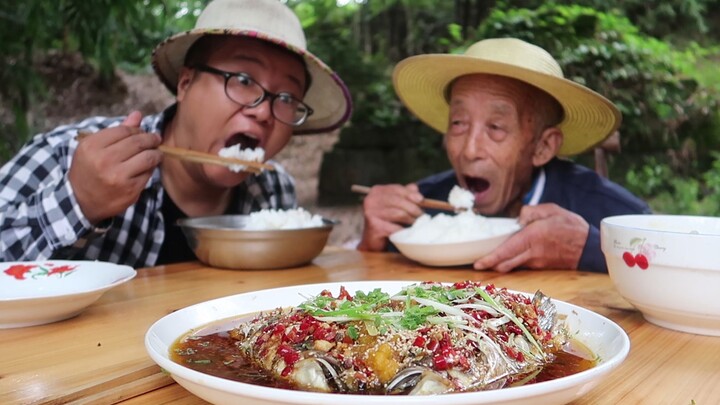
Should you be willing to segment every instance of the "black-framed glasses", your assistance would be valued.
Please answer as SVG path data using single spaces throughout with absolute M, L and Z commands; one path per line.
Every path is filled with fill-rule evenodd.
M 304 123 L 310 115 L 314 112 L 312 108 L 287 92 L 273 93 L 267 90 L 263 87 L 248 74 L 243 72 L 234 73 L 221 70 L 205 65 L 196 65 L 193 68 L 203 72 L 220 75 L 225 78 L 224 87 L 225 93 L 228 98 L 238 104 L 247 107 L 255 107 L 259 105 L 267 98 L 270 102 L 271 112 L 274 117 L 284 123 L 293 126 L 298 126 Z

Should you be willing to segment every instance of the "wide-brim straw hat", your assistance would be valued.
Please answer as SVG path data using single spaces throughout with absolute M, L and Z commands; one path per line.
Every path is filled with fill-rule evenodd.
M 601 142 L 616 130 L 621 122 L 621 113 L 609 100 L 586 87 L 564 78 L 562 70 L 554 58 L 542 48 L 518 39 L 510 38 L 498 38 L 480 41 L 469 47 L 463 55 L 441 54 L 429 54 L 410 57 L 400 62 L 394 69 L 393 82 L 396 92 L 408 109 L 429 126 L 442 133 L 447 132 L 449 109 L 448 99 L 449 95 L 448 86 L 459 77 L 475 74 L 492 74 L 516 79 L 541 89 L 556 99 L 564 110 L 564 117 L 559 126 L 565 137 L 558 154 L 567 156 L 579 154 Z
M 348 89 L 338 75 L 316 56 L 307 51 L 306 39 L 300 23 L 294 12 L 278 0 L 213 0 L 203 11 L 198 18 L 194 29 L 173 36 L 160 43 L 153 52 L 152 65 L 157 75 L 172 93 L 176 93 L 178 80 L 188 50 L 194 42 L 204 35 L 226 35 L 250 37 L 273 43 L 301 56 L 304 60 L 311 79 L 311 84 L 303 100 L 315 111 L 304 123 L 294 129 L 294 134 L 303 134 L 327 132 L 340 127 L 351 115 L 352 103 Z

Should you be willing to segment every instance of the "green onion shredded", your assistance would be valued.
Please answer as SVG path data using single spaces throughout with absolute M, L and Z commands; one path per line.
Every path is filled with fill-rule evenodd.
M 476 293 L 480 295 L 484 300 L 499 312 L 507 317 L 521 329 L 528 340 L 538 349 L 540 353 L 544 353 L 543 352 L 542 348 L 533 336 L 526 328 L 522 322 L 516 317 L 514 313 L 496 302 L 484 289 L 475 287 Z
M 428 323 L 446 323 L 452 326 L 460 326 L 472 321 L 472 317 L 464 312 L 463 308 L 485 307 L 490 312 L 497 311 L 519 327 L 528 341 L 542 353 L 542 347 L 513 312 L 499 303 L 482 288 L 478 287 L 461 289 L 449 288 L 440 284 L 420 284 L 407 287 L 392 297 L 377 288 L 367 293 L 359 291 L 350 299 L 316 296 L 298 306 L 319 320 L 338 322 L 363 321 L 368 335 L 385 334 L 392 328 L 415 330 Z M 347 328 L 348 336 L 354 340 L 358 338 L 359 332 L 356 326 L 352 325 Z M 392 301 L 404 301 L 403 311 L 393 309 Z M 477 294 L 483 299 L 470 303 Z

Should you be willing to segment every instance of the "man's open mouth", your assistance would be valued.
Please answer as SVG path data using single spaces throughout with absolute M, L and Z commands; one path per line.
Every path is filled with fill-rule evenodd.
M 259 146 L 260 142 L 259 140 L 243 133 L 237 133 L 230 137 L 226 142 L 225 147 L 230 147 L 239 144 L 241 149 L 253 149 Z
M 475 194 L 479 194 L 487 190 L 490 186 L 489 181 L 483 178 L 477 177 L 467 177 L 466 175 L 465 179 L 466 185 L 469 190 Z

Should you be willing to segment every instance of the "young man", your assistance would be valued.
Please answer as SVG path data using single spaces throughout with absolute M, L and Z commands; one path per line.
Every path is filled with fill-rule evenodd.
M 222 148 L 237 145 L 264 148 L 266 160 L 275 156 L 294 134 L 325 132 L 338 127 L 349 118 L 351 103 L 345 83 L 321 61 L 306 50 L 305 37 L 298 20 L 291 10 L 277 0 L 213 0 L 201 14 L 194 29 L 171 37 L 154 49 L 153 66 L 160 79 L 176 96 L 176 103 L 160 114 L 143 117 L 136 111 L 123 118 L 95 117 L 36 136 L 0 170 L 0 248 L 3 260 L 85 259 L 107 261 L 141 267 L 195 259 L 175 221 L 180 218 L 224 214 L 244 214 L 264 208 L 286 209 L 296 207 L 293 179 L 279 166 L 256 176 L 245 172 L 234 172 L 225 167 L 163 158 L 158 148 L 159 144 L 216 154 Z M 95 133 L 80 141 L 75 138 L 79 131 Z
M 603 217 L 622 214 L 649 213 L 648 206 L 621 187 L 585 168 L 556 157 L 578 154 L 601 142 L 618 128 L 622 116 L 614 105 L 598 94 L 574 82 L 564 79 L 558 63 L 543 49 L 518 39 L 504 38 L 483 40 L 470 47 L 464 55 L 422 55 L 409 58 L 399 64 L 394 71 L 394 85 L 399 97 L 412 112 L 427 124 L 445 135 L 445 146 L 453 169 L 408 185 L 386 185 L 373 187 L 364 202 L 365 228 L 358 249 L 376 251 L 387 249 L 389 235 L 414 221 L 423 212 L 417 204 L 423 198 L 446 199 L 454 184 L 468 189 L 475 195 L 475 210 L 485 216 L 517 217 L 523 228 L 492 253 L 476 261 L 474 268 L 508 271 L 518 267 L 575 269 L 606 271 L 605 261 L 600 250 L 599 225 Z

